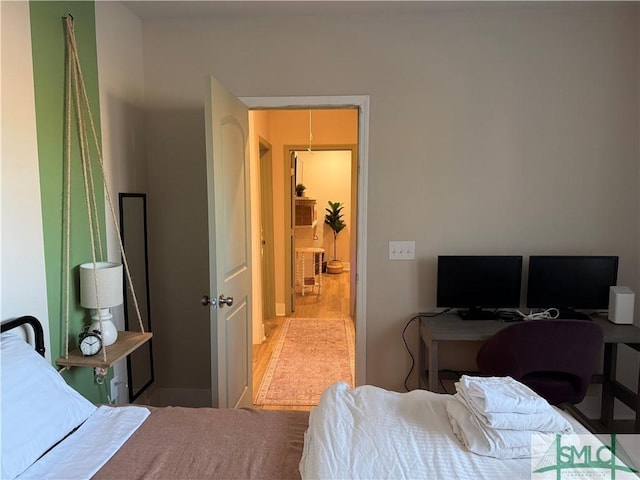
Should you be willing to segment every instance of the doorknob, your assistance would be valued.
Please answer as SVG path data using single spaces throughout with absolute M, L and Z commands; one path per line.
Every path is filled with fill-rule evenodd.
M 212 300 L 210 296 L 206 295 L 204 295 L 201 299 L 201 303 L 204 307 L 208 306 L 214 310 L 217 306 L 216 300 L 217 299 L 213 298 L 213 302 L 210 300 Z
M 233 304 L 233 297 L 227 297 L 226 298 L 224 294 L 220 294 L 217 300 L 214 296 L 213 298 L 207 295 L 203 296 L 201 299 L 201 304 L 206 307 L 206 306 L 210 306 L 210 308 L 214 309 L 218 307 L 222 308 L 226 305 L 231 307 Z
M 228 306 L 232 306 L 233 304 L 233 297 L 225 297 L 224 294 L 220 294 L 219 299 L 219 305 L 221 309 L 225 304 Z

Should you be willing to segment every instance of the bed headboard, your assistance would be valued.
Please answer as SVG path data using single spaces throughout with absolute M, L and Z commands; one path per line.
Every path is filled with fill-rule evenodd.
M 0 331 L 3 332 L 28 324 L 32 327 L 34 334 L 35 349 L 40 355 L 45 356 L 44 339 L 43 329 L 38 319 L 32 316 L 22 316 L 10 321 L 0 324 Z

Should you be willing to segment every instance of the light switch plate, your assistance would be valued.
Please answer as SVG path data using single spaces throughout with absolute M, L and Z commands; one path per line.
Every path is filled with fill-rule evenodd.
M 415 241 L 389 241 L 389 260 L 415 260 Z

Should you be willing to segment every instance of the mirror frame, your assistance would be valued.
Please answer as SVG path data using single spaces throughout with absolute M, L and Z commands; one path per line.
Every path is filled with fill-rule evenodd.
M 146 193 L 119 193 L 120 225 L 120 232 L 122 244 L 127 257 L 127 263 L 131 265 L 130 253 L 127 249 L 127 239 L 130 247 L 133 241 L 141 242 L 135 249 L 131 247 L 130 252 L 143 250 L 143 258 L 137 260 L 143 264 L 144 275 L 136 277 L 132 272 L 132 280 L 136 292 L 144 292 L 146 301 L 142 306 L 140 302 L 141 295 L 137 294 L 138 302 L 141 312 L 143 325 L 147 331 L 152 331 L 151 322 L 149 286 L 148 252 L 147 243 L 147 218 Z M 155 376 L 154 371 L 152 338 L 138 349 L 127 356 L 127 369 L 129 402 L 133 402 L 154 382 Z M 141 205 L 142 237 L 138 239 L 126 238 L 127 227 L 125 219 L 126 208 L 131 208 L 135 205 L 128 205 L 127 199 L 142 199 Z M 134 331 L 139 331 L 137 317 L 133 303 L 127 293 L 129 288 L 126 276 L 123 280 L 125 330 L 131 330 L 132 325 L 136 327 Z M 136 361 L 137 356 L 143 355 L 148 350 L 148 360 L 149 368 L 142 380 L 134 385 L 133 372 L 139 371 L 140 361 Z

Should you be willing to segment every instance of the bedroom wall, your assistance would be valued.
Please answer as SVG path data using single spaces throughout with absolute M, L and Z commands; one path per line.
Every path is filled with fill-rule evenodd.
M 102 119 L 104 132 L 103 159 L 117 210 L 117 191 L 145 191 L 146 175 L 141 106 L 143 99 L 141 21 L 120 3 L 100 2 L 95 5 L 91 2 L 2 2 L 2 154 L 0 214 L 2 224 L 1 253 L 1 284 L 0 320 L 4 321 L 25 314 L 35 315 L 43 323 L 46 339 L 47 357 L 53 361 L 64 352 L 64 326 L 61 320 L 61 184 L 64 54 L 64 31 L 61 17 L 67 13 L 74 15 L 82 65 L 98 127 Z M 82 189 L 75 189 L 73 209 L 77 229 L 73 235 L 73 266 L 90 258 L 86 222 L 86 211 Z M 105 388 L 95 385 L 90 369 L 74 369 L 64 374 L 68 382 L 91 400 L 107 402 Z M 75 281 L 71 325 L 71 348 L 75 346 L 77 332 L 84 322 L 85 312 L 77 306 Z M 108 259 L 120 258 L 113 221 L 101 222 L 107 237 Z M 117 325 L 123 326 L 122 308 L 116 308 L 113 315 Z M 122 362 L 114 368 L 121 378 L 126 378 L 126 364 Z M 127 401 L 126 389 L 120 389 L 120 402 Z M 104 219 L 104 208 L 101 204 L 101 215 Z M 96 35 L 100 46 L 96 51 Z M 98 102 L 98 82 L 101 88 Z
M 1 110 L 0 225 L 0 322 L 28 314 L 40 319 L 45 331 L 47 358 L 51 359 L 44 250 L 38 157 L 36 142 L 36 123 L 33 90 L 33 68 L 31 60 L 31 43 L 29 19 L 29 4 L 25 2 L 0 2 L 1 31 L 1 68 L 2 74 Z
M 100 117 L 102 128 L 102 149 L 105 166 L 105 175 L 116 214 L 116 221 L 119 225 L 118 193 L 146 193 L 146 156 L 144 132 L 144 83 L 141 20 L 119 2 L 96 2 L 95 6 L 98 79 L 100 90 Z M 105 221 L 107 241 L 108 258 L 114 260 L 121 258 L 118 234 L 109 208 L 107 208 Z M 128 393 L 124 382 L 127 377 L 126 359 L 113 366 L 113 375 L 124 384 L 117 391 L 117 403 L 128 403 Z M 124 330 L 124 307 L 113 308 L 114 322 L 119 330 Z
M 30 16 L 37 132 L 38 163 L 42 205 L 42 229 L 44 237 L 44 251 L 51 340 L 51 356 L 54 360 L 64 353 L 65 344 L 64 309 L 62 245 L 63 231 L 62 225 L 64 118 L 65 37 L 62 17 L 70 13 L 73 15 L 79 54 L 90 103 L 99 137 L 100 126 L 95 37 L 94 6 L 92 2 L 61 1 L 57 2 L 30 2 Z M 72 169 L 74 173 L 72 191 L 71 263 L 72 275 L 69 327 L 71 349 L 75 346 L 78 333 L 84 325 L 85 311 L 79 306 L 77 276 L 77 265 L 91 260 L 90 238 L 81 175 L 79 149 L 77 137 L 73 137 L 74 155 L 72 159 Z M 89 400 L 97 402 L 105 401 L 104 389 L 95 383 L 91 369 L 77 368 L 62 373 L 66 380 Z M 94 154 L 94 170 L 98 211 L 104 243 L 104 202 L 102 184 Z
M 153 209 L 167 213 L 167 224 L 155 230 L 157 251 L 178 251 L 181 267 L 158 266 L 154 289 L 182 308 L 166 313 L 182 332 L 191 332 L 203 321 L 197 300 L 207 289 L 206 262 L 206 194 L 204 178 L 204 76 L 212 73 L 237 96 L 272 96 L 369 94 L 371 101 L 368 202 L 367 313 L 367 383 L 400 390 L 410 364 L 399 334 L 412 313 L 435 308 L 435 256 L 448 253 L 615 254 L 620 256 L 619 282 L 640 293 L 639 110 L 638 4 L 603 2 L 462 3 L 410 2 L 402 13 L 354 6 L 339 13 L 235 15 L 206 18 L 144 20 L 145 85 L 148 103 L 149 190 L 158 193 Z M 416 240 L 416 262 L 388 262 L 388 241 L 397 239 Z M 189 233 L 169 242 L 162 237 L 163 229 Z M 409 329 L 409 345 L 417 345 L 416 328 Z M 177 342 L 179 355 L 186 354 L 183 342 Z M 183 366 L 197 370 L 187 357 Z

